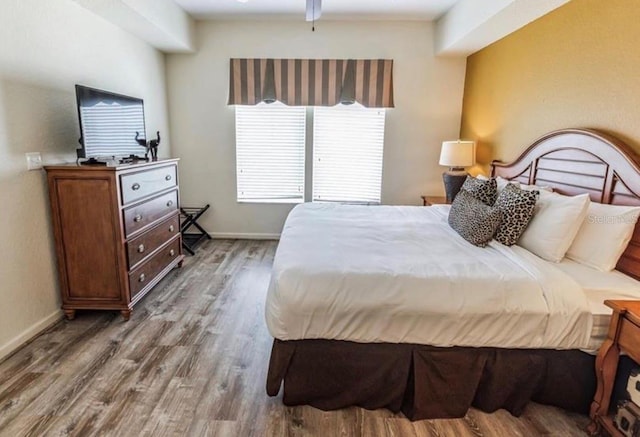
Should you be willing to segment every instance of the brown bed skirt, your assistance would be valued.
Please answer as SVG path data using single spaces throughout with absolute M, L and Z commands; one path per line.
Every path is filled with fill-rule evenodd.
M 471 405 L 489 413 L 504 408 L 516 417 L 520 415 L 529 401 L 552 405 L 568 410 L 586 414 L 595 392 L 596 380 L 594 368 L 595 356 L 576 350 L 529 350 L 461 347 L 443 348 L 409 344 L 366 344 L 333 340 L 314 340 L 282 341 L 275 339 L 273 345 L 267 379 L 267 394 L 277 396 L 284 381 L 283 403 L 287 405 L 310 405 L 323 410 L 333 410 L 355 405 L 370 409 L 386 408 L 394 412 L 402 411 L 410 420 L 463 417 Z

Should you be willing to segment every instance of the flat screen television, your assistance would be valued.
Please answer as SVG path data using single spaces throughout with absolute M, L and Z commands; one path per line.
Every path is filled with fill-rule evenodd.
M 142 99 L 122 95 L 80 85 L 76 85 L 77 104 L 81 135 L 80 141 L 81 147 L 78 151 L 78 158 L 113 158 L 134 156 L 139 157 L 145 157 L 146 148 L 137 141 L 146 141 L 144 109 L 144 103 Z

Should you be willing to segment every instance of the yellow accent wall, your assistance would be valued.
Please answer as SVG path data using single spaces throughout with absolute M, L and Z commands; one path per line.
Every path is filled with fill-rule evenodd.
M 640 0 L 573 0 L 567 4 L 469 57 L 467 67 L 460 138 L 478 140 L 477 157 L 479 164 L 487 165 L 492 159 L 513 160 L 531 143 L 540 136 L 555 129 L 574 127 L 589 127 L 603 130 L 619 137 L 640 153 Z

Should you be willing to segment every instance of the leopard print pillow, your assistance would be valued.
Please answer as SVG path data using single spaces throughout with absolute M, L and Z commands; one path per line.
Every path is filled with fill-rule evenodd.
M 462 188 L 474 197 L 489 206 L 493 206 L 498 196 L 497 185 L 496 179 L 494 178 L 483 180 L 468 175 L 462 187 Z
M 494 206 L 502 212 L 502 221 L 499 226 L 494 238 L 499 242 L 505 245 L 510 246 L 515 244 L 528 225 L 534 213 L 536 202 L 539 196 L 539 191 L 535 190 L 530 191 L 521 189 L 514 184 L 510 183 L 501 191 Z
M 466 240 L 472 244 L 484 248 L 493 237 L 501 221 L 501 212 L 496 208 L 486 205 L 465 190 L 461 189 L 452 203 L 448 218 L 448 222 L 453 229 Z

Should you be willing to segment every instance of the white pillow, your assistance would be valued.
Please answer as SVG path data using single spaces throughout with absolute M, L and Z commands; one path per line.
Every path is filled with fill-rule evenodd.
M 500 176 L 495 177 L 497 185 L 497 191 L 500 192 L 505 188 L 508 183 L 511 183 L 524 190 L 532 191 L 535 190 L 551 192 L 554 190 L 550 187 L 546 186 L 530 185 L 525 185 L 518 182 L 519 181 L 505 179 Z M 486 175 L 479 174 L 476 179 L 487 180 L 489 179 Z
M 524 190 L 532 191 L 535 190 L 549 192 L 553 192 L 552 188 L 548 186 L 530 185 L 521 185 L 520 188 Z
M 640 207 L 632 207 L 611 205 L 596 203 L 590 203 L 587 214 L 577 234 L 565 257 L 601 271 L 609 271 L 613 270 L 632 237 L 640 212 Z
M 558 262 L 562 260 L 573 241 L 585 218 L 590 201 L 588 194 L 571 197 L 545 191 L 540 191 L 540 197 L 536 204 L 534 215 L 517 244 L 544 259 L 554 262 Z
M 498 192 L 501 192 L 510 182 L 520 188 L 520 184 L 516 181 L 511 181 L 503 178 L 499 176 L 496 177 L 497 188 Z

